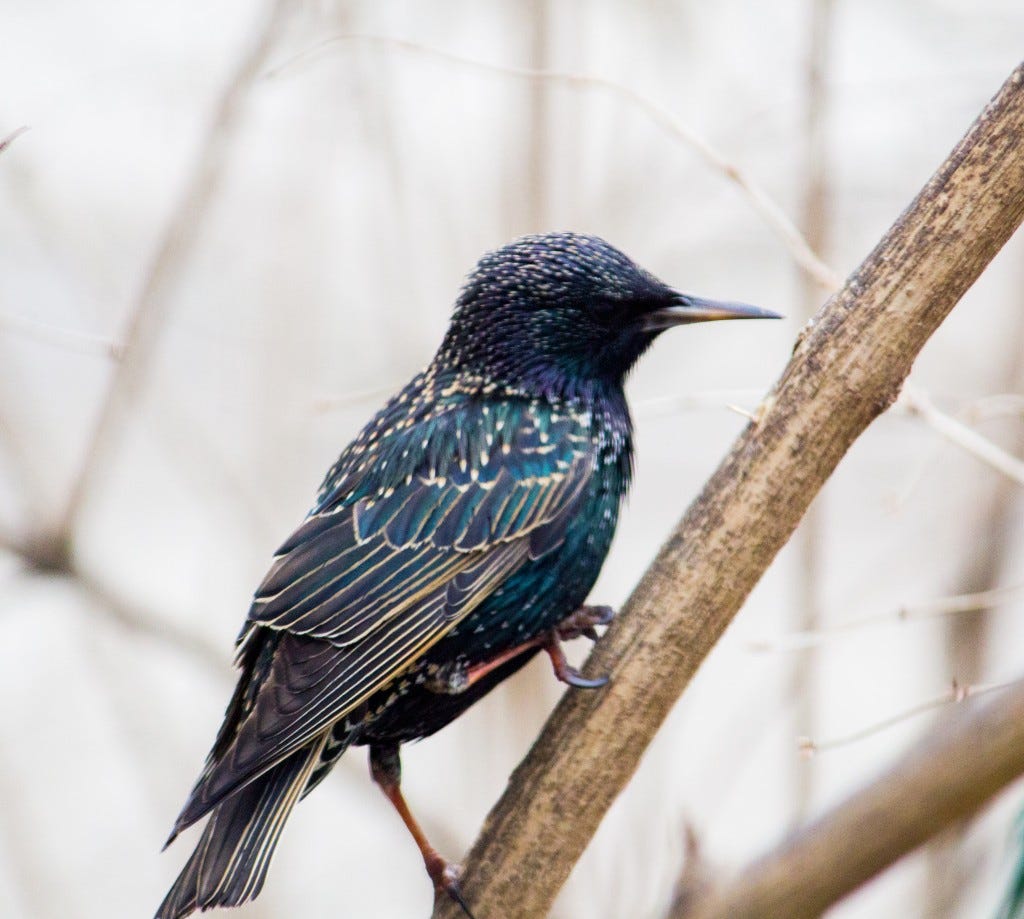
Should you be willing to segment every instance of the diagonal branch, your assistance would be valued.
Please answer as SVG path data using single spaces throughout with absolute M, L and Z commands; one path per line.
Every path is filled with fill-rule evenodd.
M 784 374 L 652 564 L 624 610 L 594 651 L 589 669 L 612 676 L 610 688 L 589 693 L 567 692 L 492 812 L 467 861 L 466 889 L 470 903 L 489 915 L 511 918 L 544 916 L 613 800 L 631 777 L 656 730 L 837 464 L 862 431 L 895 400 L 919 350 L 1024 218 L 1024 64 L 1014 72 L 928 184 L 853 275 L 804 330 Z M 455 919 L 454 904 L 440 903 L 434 915 Z
M 67 544 L 97 474 L 102 468 L 109 449 L 148 369 L 168 312 L 173 286 L 194 249 L 205 214 L 213 200 L 227 168 L 230 141 L 238 130 L 249 91 L 258 77 L 281 28 L 290 0 L 273 0 L 271 10 L 253 43 L 245 53 L 220 95 L 194 166 L 158 244 L 127 322 L 121 341 L 121 360 L 117 365 L 57 527 L 55 541 Z
M 907 387 L 899 400 L 909 412 L 922 418 L 936 431 L 952 442 L 957 444 L 991 466 L 1016 483 L 1024 485 L 1024 462 L 1006 451 L 962 422 L 940 411 L 925 393 L 915 388 Z
M 20 136 L 29 130 L 28 126 L 21 126 L 0 140 L 0 153 L 2 153 Z
M 987 705 L 954 719 L 916 745 L 885 774 L 824 815 L 784 840 L 779 847 L 749 867 L 734 883 L 711 893 L 692 908 L 671 912 L 671 919 L 759 919 L 766 916 L 811 919 L 953 822 L 970 815 L 1024 771 L 1024 681 L 1017 681 Z

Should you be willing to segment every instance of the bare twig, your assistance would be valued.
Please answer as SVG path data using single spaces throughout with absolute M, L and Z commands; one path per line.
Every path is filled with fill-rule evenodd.
M 947 439 L 971 453 L 1018 484 L 1024 484 L 1024 462 L 1005 451 L 989 439 L 979 434 L 968 426 L 939 410 L 924 392 L 915 387 L 905 387 L 900 401 L 909 412 L 920 417 Z
M 747 868 L 737 880 L 715 892 L 685 912 L 673 914 L 672 919 L 762 919 L 769 916 L 805 919 L 818 916 L 835 902 L 958 819 L 969 816 L 1024 771 L 1024 684 L 1021 680 L 981 707 L 960 712 L 906 754 L 885 774 L 806 827 L 791 834 L 777 848 Z
M 198 635 L 168 620 L 161 620 L 156 614 L 139 609 L 119 596 L 113 588 L 77 566 L 74 559 L 64 552 L 65 544 L 46 539 L 22 541 L 0 532 L 0 549 L 19 557 L 29 571 L 66 578 L 96 604 L 99 612 L 126 631 L 135 634 L 153 638 L 223 678 L 230 674 L 230 657 L 207 642 Z
M 79 353 L 98 355 L 116 360 L 121 356 L 122 346 L 114 340 L 104 336 L 53 325 L 36 320 L 7 313 L 0 313 L 0 329 L 18 334 L 51 345 Z
M 861 741 L 927 712 L 965 701 L 967 699 L 1005 689 L 1013 684 L 1009 682 L 990 684 L 960 684 L 954 679 L 949 690 L 878 721 L 844 735 L 837 736 L 824 741 L 817 741 L 809 737 L 798 738 L 798 749 L 803 756 L 808 757 L 839 748 Z
M 289 6 L 289 0 L 274 0 L 269 14 L 254 41 L 244 54 L 221 93 L 195 162 L 175 208 L 159 241 L 122 335 L 123 355 L 115 370 L 56 530 L 59 541 L 68 542 L 82 507 L 123 418 L 132 404 L 148 368 L 170 306 L 172 290 L 198 239 L 200 226 L 221 182 L 227 163 L 230 144 L 240 125 L 246 98 L 264 66 Z
M 501 65 L 468 57 L 417 42 L 390 36 L 365 33 L 349 33 L 325 39 L 267 71 L 266 78 L 274 78 L 327 48 L 346 43 L 368 44 L 401 49 L 487 72 L 523 79 L 559 82 L 572 86 L 598 89 L 624 100 L 644 113 L 671 136 L 695 152 L 712 168 L 739 188 L 753 208 L 783 241 L 794 259 L 827 290 L 834 290 L 840 282 L 840 277 L 814 253 L 782 208 L 738 166 L 726 158 L 702 137 L 677 118 L 669 109 L 632 88 L 604 77 L 568 72 Z
M 630 601 L 594 651 L 588 669 L 612 676 L 610 689 L 566 694 L 491 814 L 467 861 L 466 887 L 470 904 L 485 904 L 488 912 L 510 918 L 544 915 L 608 807 L 630 777 L 656 730 L 837 463 L 868 424 L 893 402 L 919 350 L 1024 218 L 1024 150 L 1018 140 L 1024 128 L 1024 65 L 1016 70 L 933 178 L 851 278 L 805 330 L 782 377 L 651 566 Z M 435 915 L 455 917 L 453 904 L 440 903 Z
M 403 383 L 397 382 L 392 385 L 369 388 L 350 392 L 338 395 L 325 395 L 314 398 L 311 409 L 316 413 L 333 411 L 350 407 L 364 403 L 374 402 L 401 389 Z
M 155 640 L 197 663 L 220 680 L 224 680 L 232 676 L 230 655 L 214 646 L 195 633 L 167 619 L 160 619 L 150 612 L 142 612 L 120 597 L 107 585 L 85 573 L 76 570 L 72 579 L 96 605 L 99 611 L 126 632 Z
M 26 125 L 18 128 L 2 139 L 0 139 L 0 153 L 5 152 L 16 139 L 28 131 L 29 127 Z
M 895 610 L 863 616 L 812 630 L 796 631 L 775 639 L 747 639 L 744 643 L 749 650 L 757 652 L 775 652 L 796 651 L 816 646 L 854 631 L 904 621 L 916 621 L 986 610 L 997 608 L 1007 601 L 1021 597 L 1024 593 L 1024 584 L 1006 586 L 978 592 L 930 599 L 906 604 Z
M 1012 393 L 995 393 L 976 400 L 969 405 L 964 413 L 967 420 L 973 422 L 979 422 L 990 418 L 1017 415 L 1024 416 L 1024 394 Z

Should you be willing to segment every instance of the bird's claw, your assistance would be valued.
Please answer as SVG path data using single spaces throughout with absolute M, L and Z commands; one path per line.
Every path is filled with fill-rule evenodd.
M 595 641 L 599 638 L 594 626 L 604 626 L 609 624 L 615 616 L 615 612 L 609 605 L 582 606 L 559 624 L 556 629 L 557 636 L 560 640 L 567 641 L 583 636 Z
M 582 676 L 576 669 L 569 665 L 560 646 L 560 641 L 569 641 L 581 636 L 597 642 L 598 636 L 595 627 L 609 624 L 615 616 L 614 610 L 608 606 L 581 606 L 581 607 L 564 620 L 551 632 L 548 640 L 544 647 L 551 659 L 556 678 L 573 687 L 583 689 L 595 689 L 606 685 L 609 680 L 608 676 L 589 678 Z
M 549 637 L 543 646 L 551 661 L 555 676 L 559 680 L 573 687 L 583 689 L 597 689 L 607 684 L 609 680 L 608 676 L 593 678 L 586 678 L 568 663 L 561 645 L 563 637 L 562 629 L 558 628 L 549 633 Z M 581 630 L 578 634 L 584 634 Z
M 465 660 L 456 660 L 432 668 L 424 680 L 423 686 L 431 692 L 443 695 L 457 695 L 464 692 L 492 671 L 530 649 L 542 648 L 549 654 L 557 678 L 570 686 L 588 689 L 598 688 L 609 682 L 607 677 L 591 679 L 584 677 L 567 663 L 560 646 L 561 641 L 568 641 L 582 636 L 596 642 L 599 637 L 594 627 L 607 625 L 615 616 L 614 610 L 608 606 L 581 606 L 550 632 L 539 635 L 520 645 L 507 650 L 490 659 L 471 666 Z
M 569 685 L 581 689 L 594 689 L 599 688 L 605 685 L 610 681 L 607 675 L 595 678 L 586 678 L 574 668 L 567 665 L 563 668 L 561 673 L 557 674 L 559 679 Z
M 461 886 L 461 881 L 463 874 L 463 869 L 461 865 L 454 863 L 444 863 L 439 872 L 431 872 L 436 892 L 447 896 L 457 904 L 470 919 L 475 919 L 464 898 Z

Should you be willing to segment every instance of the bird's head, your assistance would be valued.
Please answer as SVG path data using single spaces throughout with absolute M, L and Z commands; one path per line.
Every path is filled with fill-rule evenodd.
M 672 326 L 711 320 L 743 318 L 780 318 L 773 312 L 741 304 L 716 302 L 683 294 L 665 284 L 599 237 L 570 233 L 525 236 L 484 256 L 469 276 L 460 295 L 438 359 L 445 367 L 528 392 L 566 395 L 596 386 L 620 386 L 629 369 L 657 336 Z

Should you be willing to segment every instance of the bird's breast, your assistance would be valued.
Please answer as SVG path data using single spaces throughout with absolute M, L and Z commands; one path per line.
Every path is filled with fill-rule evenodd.
M 600 572 L 614 535 L 622 499 L 628 487 L 631 458 L 628 439 L 609 439 L 594 455 L 594 469 L 584 497 L 567 526 L 563 541 L 540 558 L 528 561 L 505 581 L 441 642 L 429 656 L 443 661 L 463 656 L 471 664 L 485 661 L 554 627 L 584 603 Z

